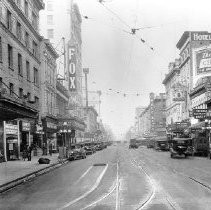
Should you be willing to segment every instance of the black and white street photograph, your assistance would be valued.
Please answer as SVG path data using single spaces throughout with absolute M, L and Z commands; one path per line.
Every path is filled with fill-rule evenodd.
M 211 210 L 211 0 L 34 0 L 0 0 L 0 210 Z

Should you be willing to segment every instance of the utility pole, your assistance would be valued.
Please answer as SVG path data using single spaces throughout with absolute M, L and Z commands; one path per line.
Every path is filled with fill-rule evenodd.
M 83 68 L 83 72 L 85 75 L 85 84 L 86 98 L 86 108 L 88 108 L 88 80 L 87 76 L 89 72 L 89 68 Z

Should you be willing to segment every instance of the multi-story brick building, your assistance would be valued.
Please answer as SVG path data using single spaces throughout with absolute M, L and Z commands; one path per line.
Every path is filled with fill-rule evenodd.
M 65 122 L 69 121 L 70 126 L 68 130 L 74 130 L 77 139 L 82 137 L 82 131 L 86 128 L 82 128 L 84 124 L 82 118 L 83 107 L 82 100 L 82 72 L 81 49 L 82 40 L 81 37 L 81 25 L 82 19 L 77 5 L 72 3 L 72 1 L 66 0 L 63 1 L 56 0 L 52 1 L 46 1 L 46 9 L 42 12 L 41 17 L 42 21 L 41 26 L 41 33 L 48 38 L 57 49 L 59 53 L 65 56 L 59 56 L 57 63 L 58 70 L 57 71 L 57 78 L 62 78 L 61 82 L 69 92 L 69 100 L 67 110 L 68 108 L 68 113 L 63 120 L 61 118 L 60 120 Z M 74 119 L 76 120 L 74 123 Z
M 186 94 L 186 90 L 181 83 L 180 68 L 179 69 L 180 61 L 179 59 L 176 59 L 175 62 L 171 62 L 169 65 L 169 70 L 168 75 L 167 73 L 164 80 L 163 81 L 164 86 L 165 84 L 166 94 L 166 124 L 169 125 L 170 125 L 176 122 L 181 122 L 182 120 L 182 107 L 184 106 Z
M 182 116 L 183 120 L 188 120 L 189 118 L 189 112 L 191 108 L 191 103 L 190 94 L 193 89 L 197 86 L 197 80 L 201 78 L 210 73 L 209 72 L 209 71 L 198 72 L 194 69 L 198 68 L 196 63 L 194 59 L 196 52 L 202 50 L 201 48 L 205 47 L 206 49 L 206 46 L 210 45 L 211 41 L 210 33 L 206 31 L 185 31 L 178 42 L 176 46 L 180 51 L 180 61 L 181 59 L 180 68 L 179 66 L 180 70 L 181 83 L 184 87 L 186 90 L 185 103 L 183 104 L 182 111 Z
M 157 96 L 156 97 L 154 93 L 150 93 L 150 124 L 151 122 L 150 129 L 150 133 L 155 135 L 158 136 L 164 136 L 166 132 L 166 117 L 165 113 L 166 105 L 166 98 L 165 93 L 161 93 Z
M 57 93 L 56 92 L 56 81 L 57 83 L 56 74 L 57 71 L 56 66 L 56 59 L 58 58 L 58 54 L 57 53 L 50 42 L 46 39 L 43 39 L 41 45 L 41 51 L 42 55 L 41 60 L 41 70 L 42 68 L 41 77 L 41 108 L 40 113 L 42 121 L 44 134 L 43 137 L 43 143 L 48 147 L 51 142 L 54 151 L 57 147 L 56 135 L 57 131 L 57 126 L 58 122 L 57 119 L 56 98 Z
M 40 102 L 40 44 L 41 38 L 38 31 L 39 19 L 39 11 L 45 8 L 42 0 L 20 0 L 16 1 L 8 0 L 2 0 L 0 6 L 0 79 L 1 83 L 0 110 L 0 125 L 1 129 L 0 140 L 0 146 L 1 152 L 3 152 L 6 160 L 18 158 L 23 145 L 32 143 L 33 138 L 32 134 L 36 132 L 33 128 L 36 122 L 40 120 L 39 116 Z M 21 124 L 21 129 L 19 129 L 19 121 L 8 122 L 8 120 L 13 120 L 18 118 L 21 119 L 25 118 Z
M 87 107 L 84 108 L 84 113 L 83 115 L 85 116 L 86 130 L 85 128 L 84 139 L 87 140 L 93 140 L 97 137 L 98 125 L 97 120 L 98 114 L 96 110 L 95 111 L 94 107 L 90 106 L 89 107 L 85 108 Z

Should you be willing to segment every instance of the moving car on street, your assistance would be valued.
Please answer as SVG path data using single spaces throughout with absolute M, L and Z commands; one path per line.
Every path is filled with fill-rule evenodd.
M 184 156 L 186 158 L 188 156 L 192 155 L 193 150 L 192 147 L 192 139 L 190 138 L 174 138 L 174 139 L 169 141 L 170 147 L 170 157 L 173 158 L 176 156 Z

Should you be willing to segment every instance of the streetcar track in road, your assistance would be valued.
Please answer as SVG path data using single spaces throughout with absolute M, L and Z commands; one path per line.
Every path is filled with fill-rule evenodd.
M 186 178 L 187 178 L 197 184 L 203 187 L 209 191 L 210 193 L 211 189 L 211 186 L 210 186 L 202 181 L 192 176 L 189 176 L 189 175 L 178 170 L 172 167 L 162 163 L 160 163 L 154 158 L 150 158 L 157 163 L 156 165 L 160 164 L 159 165 L 161 166 L 171 170 L 173 173 L 178 174 Z M 202 169 L 195 167 L 192 168 L 195 169 L 204 173 L 205 171 L 206 173 L 207 174 L 209 173 L 207 172 Z
M 119 178 L 119 161 L 117 161 L 116 165 L 117 171 L 116 175 L 116 179 L 113 185 L 113 186 L 109 192 L 102 196 L 97 200 L 83 208 L 80 210 L 84 210 L 96 205 L 97 204 L 100 202 L 104 200 L 114 192 L 115 189 L 116 191 L 116 201 L 115 210 L 119 210 L 120 209 L 119 205 L 120 207 L 119 196 L 119 183 L 120 185 Z
M 144 173 L 148 179 L 151 185 L 151 187 L 152 189 L 150 194 L 146 200 L 141 204 L 140 203 L 138 208 L 136 208 L 136 210 L 140 210 L 144 208 L 151 202 L 155 195 L 156 189 L 155 191 L 155 186 L 152 179 L 151 178 L 148 174 L 144 169 L 142 166 L 137 165 L 137 162 L 134 160 L 132 160 L 131 164 L 136 167 L 140 169 L 141 167 L 141 169 Z
M 69 207 L 74 204 L 81 200 L 82 199 L 86 197 L 98 187 L 108 167 L 108 165 L 107 163 L 104 169 L 99 176 L 96 181 L 92 188 L 86 192 L 82 195 L 78 197 L 64 205 L 60 208 L 57 210 L 62 210 Z
M 143 165 L 145 165 L 143 161 L 139 160 L 138 162 L 132 157 L 132 161 L 134 161 L 130 163 L 133 163 L 131 164 L 139 168 L 141 168 L 141 169 L 149 179 L 153 190 L 152 191 L 150 195 L 147 200 L 143 203 L 137 208 L 136 209 L 136 210 L 140 210 L 146 208 L 152 201 L 156 194 L 157 187 L 158 188 L 159 188 L 156 184 L 154 180 L 152 179 L 148 173 L 144 168 Z M 181 208 L 177 203 L 172 200 L 170 195 L 168 195 L 162 190 L 165 195 L 165 199 L 169 205 L 173 210 L 181 210 Z M 141 165 L 139 164 L 142 163 Z M 129 155 L 131 156 L 133 155 Z M 135 163 L 137 164 L 134 164 Z
M 82 180 L 88 173 L 93 167 L 94 166 L 90 166 L 81 176 L 75 183 L 76 184 Z

